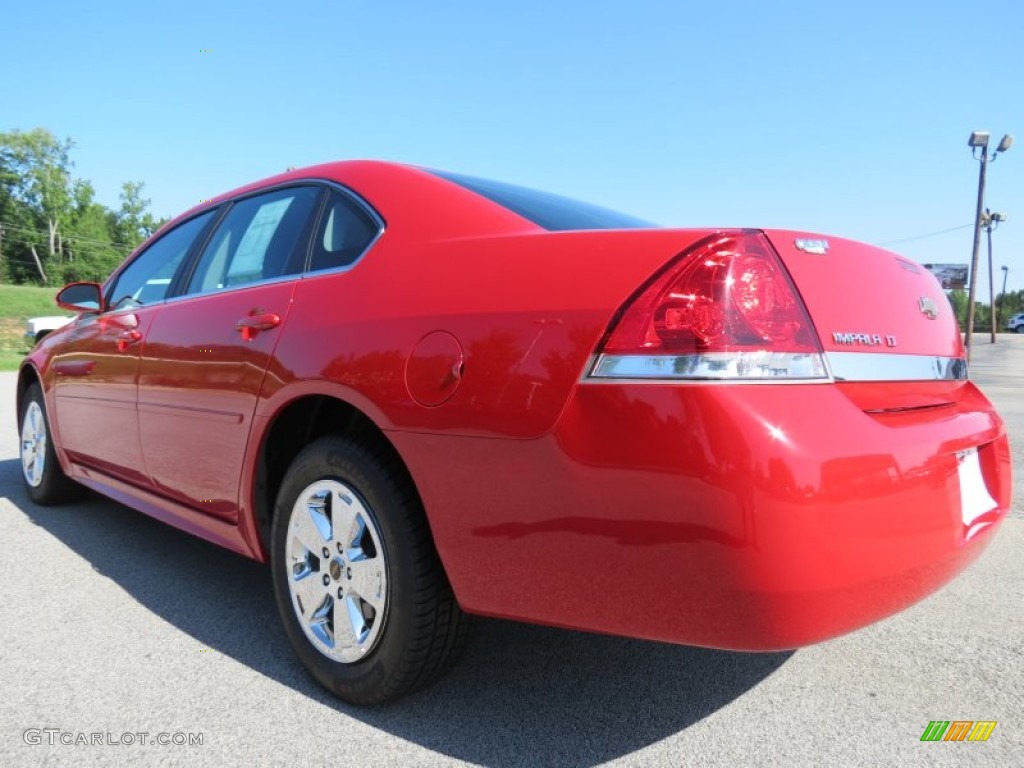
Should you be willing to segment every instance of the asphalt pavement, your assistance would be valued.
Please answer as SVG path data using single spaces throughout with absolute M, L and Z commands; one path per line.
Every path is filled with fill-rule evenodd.
M 488 766 L 880 766 L 1024 766 L 1024 464 L 1024 335 L 976 343 L 971 373 L 1007 418 L 1015 450 L 1016 510 L 982 558 L 951 585 L 900 615 L 844 637 L 791 653 L 741 655 L 480 619 L 463 660 L 441 683 L 390 706 L 363 710 L 339 703 L 313 684 L 292 654 L 276 615 L 267 569 L 97 496 L 63 508 L 36 508 L 22 492 L 13 409 L 14 374 L 0 374 L 0 585 L 0 765 L 199 765 Z M 987 742 L 920 742 L 931 720 L 993 720 L 998 723 Z

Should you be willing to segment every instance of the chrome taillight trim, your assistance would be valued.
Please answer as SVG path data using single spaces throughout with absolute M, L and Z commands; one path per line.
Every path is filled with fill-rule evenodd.
M 772 381 L 797 379 L 816 381 L 826 380 L 830 377 L 820 353 L 784 353 L 764 351 L 743 352 L 721 352 L 685 355 L 599 355 L 588 373 L 589 378 L 689 380 L 736 380 L 743 381 L 766 380 Z
M 835 381 L 915 381 L 938 380 L 964 380 L 968 378 L 967 361 L 963 357 L 855 352 L 828 352 L 827 357 Z
M 588 368 L 582 380 L 593 382 L 620 380 L 653 381 L 690 381 L 750 383 L 820 383 L 834 381 L 856 381 L 863 382 L 961 380 L 967 379 L 967 364 L 963 358 L 923 355 L 848 352 L 810 353 L 748 351 L 677 355 L 621 355 L 599 354 Z

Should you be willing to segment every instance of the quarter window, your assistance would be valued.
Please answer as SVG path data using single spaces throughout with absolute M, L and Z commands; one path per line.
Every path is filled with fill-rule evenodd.
M 349 266 L 363 253 L 376 237 L 380 230 L 378 223 L 354 201 L 340 193 L 332 191 L 325 208 L 314 241 L 309 271 L 313 272 Z
M 208 211 L 179 225 L 162 236 L 135 258 L 118 276 L 107 294 L 107 305 L 112 309 L 136 307 L 165 300 L 174 277 L 192 246 L 213 218 L 214 211 Z
M 200 293 L 300 273 L 305 262 L 309 224 L 320 190 L 313 187 L 292 187 L 244 199 L 234 204 L 214 233 L 203 253 L 189 282 L 187 293 Z

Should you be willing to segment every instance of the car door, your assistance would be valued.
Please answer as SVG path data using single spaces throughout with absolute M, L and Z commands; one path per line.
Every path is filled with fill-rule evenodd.
M 141 445 L 152 486 L 165 496 L 226 519 L 235 519 L 244 452 L 262 381 L 290 309 L 295 283 L 304 268 L 311 224 L 322 193 L 319 187 L 306 185 L 281 188 L 235 200 L 195 261 L 182 294 L 166 303 L 148 330 L 146 352 L 140 362 L 138 404 Z
M 215 212 L 208 211 L 177 225 L 144 249 L 109 281 L 105 296 L 106 310 L 100 313 L 82 315 L 76 320 L 53 356 L 55 411 L 61 443 L 71 460 L 139 485 L 148 485 L 148 475 L 142 462 L 136 406 L 139 363 L 146 336 L 165 298 L 170 281 L 187 262 L 188 255 L 212 221 Z

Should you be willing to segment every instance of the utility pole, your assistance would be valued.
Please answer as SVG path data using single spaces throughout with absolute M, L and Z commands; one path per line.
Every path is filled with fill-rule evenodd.
M 983 222 L 985 181 L 989 155 L 988 150 L 990 134 L 984 131 L 973 131 L 968 142 L 973 151 L 980 148 L 980 166 L 976 213 L 974 225 L 974 236 L 970 274 L 966 329 L 964 344 L 968 363 L 970 359 L 974 323 L 975 300 L 981 233 Z M 990 158 L 994 161 L 998 153 L 1004 152 L 1012 146 L 1013 138 L 1011 134 L 1005 134 Z
M 1006 287 L 1007 279 L 1009 269 L 1005 264 L 1000 268 L 1003 272 L 1003 276 L 1002 289 L 1001 293 L 999 297 L 999 315 L 1002 315 L 1002 305 L 1005 300 Z

